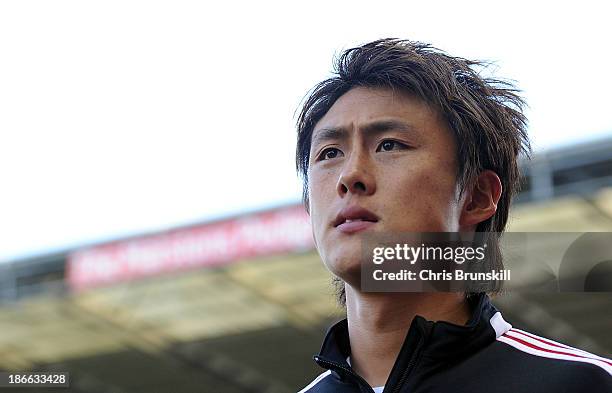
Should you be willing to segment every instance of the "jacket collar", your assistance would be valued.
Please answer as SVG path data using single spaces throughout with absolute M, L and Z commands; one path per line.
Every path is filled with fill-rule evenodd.
M 396 365 L 406 362 L 405 357 L 412 352 L 417 343 L 424 340 L 423 355 L 427 358 L 448 361 L 452 361 L 458 357 L 464 357 L 479 350 L 493 342 L 501 334 L 509 329 L 510 325 L 505 322 L 486 294 L 482 293 L 468 297 L 468 301 L 472 310 L 472 315 L 468 322 L 462 326 L 442 321 L 435 322 L 429 321 L 420 316 L 416 316 L 412 322 L 397 360 Z M 335 369 L 328 364 L 333 363 L 349 368 L 346 358 L 350 355 L 350 345 L 347 320 L 343 319 L 332 326 L 326 334 L 320 353 L 315 358 L 318 364 L 325 368 Z M 498 313 L 498 318 L 492 318 Z

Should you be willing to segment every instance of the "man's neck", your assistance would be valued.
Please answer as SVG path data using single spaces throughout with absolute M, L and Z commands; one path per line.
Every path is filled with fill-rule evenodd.
M 363 293 L 346 284 L 346 301 L 348 325 L 351 350 L 351 366 L 358 373 L 372 386 L 381 386 L 385 384 L 398 355 L 410 325 L 415 316 L 419 315 L 431 321 L 445 321 L 463 325 L 469 320 L 470 314 L 469 307 L 462 294 L 454 293 Z

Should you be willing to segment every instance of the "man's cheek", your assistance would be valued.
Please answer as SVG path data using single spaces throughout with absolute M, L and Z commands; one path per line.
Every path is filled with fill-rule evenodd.
M 323 241 L 324 241 L 323 237 L 325 232 L 325 225 L 324 227 L 325 220 L 323 219 L 323 215 L 319 210 L 316 205 L 311 207 L 314 209 L 311 213 L 311 222 L 312 228 L 313 238 L 318 249 L 324 245 Z
M 319 248 L 317 240 L 316 230 L 316 226 L 314 221 L 313 220 L 313 216 L 311 213 L 310 218 L 311 232 L 315 247 L 317 249 Z M 313 211 L 311 210 L 310 210 L 311 212 Z

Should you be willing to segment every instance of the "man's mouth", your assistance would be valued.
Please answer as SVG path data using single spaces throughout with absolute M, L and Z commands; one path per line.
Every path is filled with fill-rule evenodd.
M 342 232 L 348 234 L 358 232 L 366 229 L 377 223 L 373 221 L 357 220 L 351 220 L 343 223 L 338 226 L 337 225 L 337 229 Z
M 334 227 L 344 233 L 353 233 L 361 231 L 368 228 L 378 222 L 379 218 L 372 212 L 359 206 L 352 206 L 344 208 L 340 211 L 333 223 Z

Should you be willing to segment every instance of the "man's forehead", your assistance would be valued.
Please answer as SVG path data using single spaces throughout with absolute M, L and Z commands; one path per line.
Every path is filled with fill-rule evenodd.
M 383 88 L 373 88 L 357 87 L 350 90 L 339 98 L 316 124 L 313 130 L 313 140 L 317 133 L 322 132 L 329 134 L 328 130 L 336 130 L 351 131 L 355 128 L 378 129 L 383 128 L 390 129 L 389 124 L 400 130 L 420 127 L 424 121 L 432 121 L 438 114 L 427 104 L 422 100 L 405 92 Z

